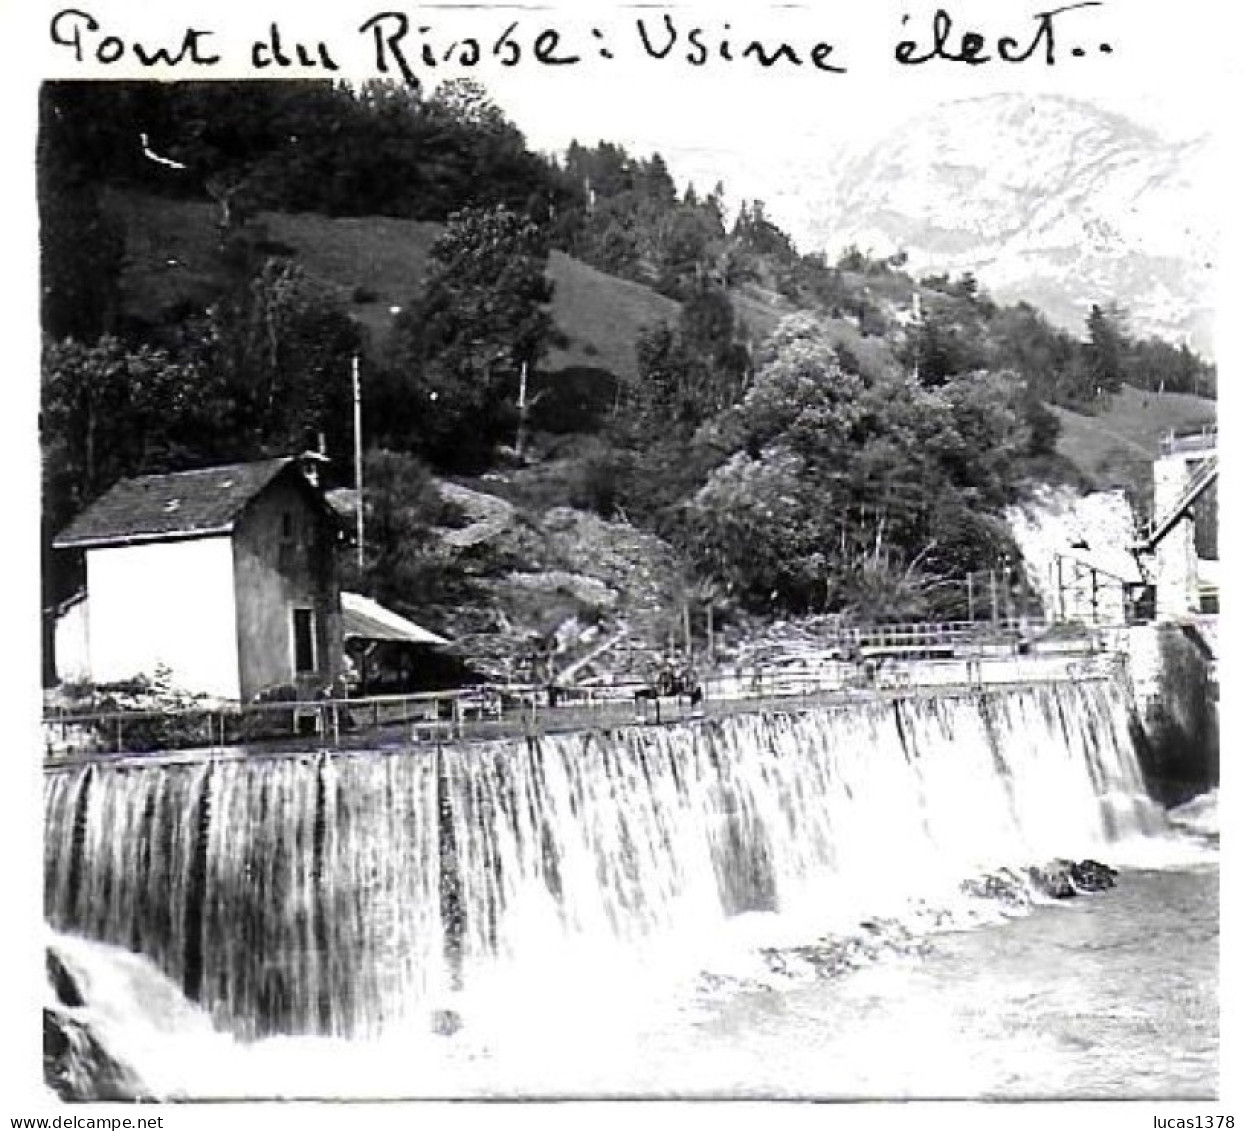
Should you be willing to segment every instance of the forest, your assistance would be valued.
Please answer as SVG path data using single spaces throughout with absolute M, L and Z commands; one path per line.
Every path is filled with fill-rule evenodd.
M 45 602 L 62 599 L 79 579 L 45 548 L 70 517 L 122 477 L 325 448 L 350 486 L 350 361 L 360 355 L 368 422 L 365 503 L 372 532 L 360 589 L 436 622 L 435 605 L 472 599 L 427 532 L 443 518 L 432 482 L 532 467 L 559 451 L 560 501 L 664 539 L 696 582 L 739 609 L 772 616 L 826 611 L 892 620 L 965 615 L 963 579 L 982 570 L 1013 576 L 1017 559 L 1002 513 L 1035 482 L 1075 478 L 1055 450 L 1060 425 L 1052 405 L 1092 414 L 1122 387 L 1214 396 L 1216 371 L 1188 348 L 1131 334 L 1125 313 L 1103 295 L 1077 336 L 1056 327 L 1031 305 L 998 305 L 971 275 L 911 277 L 902 254 L 882 259 L 852 248 L 836 260 L 798 249 L 756 200 L 728 212 L 725 186 L 677 186 L 660 154 L 638 156 L 611 142 L 575 143 L 554 158 L 536 153 L 479 84 L 455 80 L 431 92 L 386 83 L 46 83 L 41 93 L 38 162 L 41 226 L 42 394 Z M 437 225 L 419 286 L 403 297 L 385 341 L 376 341 L 357 314 L 377 299 L 363 287 L 326 286 L 268 227 L 273 214 L 396 219 Z M 554 318 L 550 256 L 563 255 L 667 299 L 670 315 L 639 328 L 630 365 L 572 375 L 552 368 L 550 357 L 581 331 Z M 214 228 L 211 271 L 204 288 L 152 310 L 126 301 L 134 238 L 115 205 L 124 196 L 210 205 Z

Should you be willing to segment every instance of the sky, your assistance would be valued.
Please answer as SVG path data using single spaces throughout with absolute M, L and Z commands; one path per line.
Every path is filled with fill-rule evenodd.
M 824 3 L 777 9 L 756 3 L 730 5 L 723 14 L 690 8 L 612 10 L 608 15 L 610 42 L 628 46 L 635 38 L 633 23 L 643 18 L 659 44 L 664 37 L 663 15 L 670 14 L 685 49 L 687 30 L 699 25 L 709 40 L 728 24 L 736 43 L 760 34 L 770 42 L 777 33 L 792 44 L 831 41 L 847 70 L 846 75 L 764 71 L 753 65 L 670 66 L 633 51 L 618 69 L 581 74 L 495 72 L 483 80 L 534 147 L 555 153 L 572 141 L 616 140 L 637 154 L 661 152 L 679 184 L 692 179 L 702 191 L 723 180 L 729 201 L 765 199 L 771 215 L 808 251 L 803 203 L 818 194 L 808 170 L 876 142 L 907 119 L 920 117 L 936 105 L 1000 93 L 1050 94 L 1095 103 L 1174 143 L 1214 133 L 1225 102 L 1225 37 L 1198 35 L 1199 49 L 1172 41 L 1172 8 L 1142 0 L 1064 12 L 1054 20 L 1058 63 L 968 65 L 935 61 L 912 68 L 894 63 L 894 46 L 906 36 L 926 44 L 931 37 L 932 7 L 892 0 L 875 0 L 867 6 Z M 1013 35 L 1026 44 L 1036 26 L 1033 14 L 1047 4 L 995 0 L 952 8 L 953 28 Z M 1201 0 L 1180 7 L 1182 26 L 1214 6 Z M 1069 52 L 1079 42 L 1112 45 L 1109 56 L 1089 49 L 1081 60 Z M 991 138 L 980 138 L 983 153 L 989 151 Z M 1208 15 L 1200 27 L 1214 26 Z
M 378 78 L 383 64 L 394 78 L 398 50 L 426 86 L 461 73 L 480 80 L 536 149 L 558 153 L 571 141 L 613 140 L 640 154 L 661 152 L 679 182 L 692 178 L 706 191 L 723 179 L 729 199 L 781 199 L 783 187 L 803 175 L 804 158 L 859 147 L 938 103 L 1007 92 L 1054 94 L 1098 103 L 1173 141 L 1205 135 L 1227 121 L 1227 87 L 1235 41 L 1227 22 L 1232 5 L 1220 0 L 1100 0 L 1060 5 L 1058 0 L 811 0 L 793 3 L 733 0 L 722 3 L 618 3 L 607 0 L 552 0 L 499 4 L 456 2 L 409 5 L 363 0 L 311 4 L 288 1 L 141 4 L 126 0 L 76 6 L 91 13 L 95 28 L 79 18 L 62 18 L 53 43 L 51 20 L 65 5 L 43 1 L 21 6 L 25 37 L 38 47 L 20 60 L 31 74 L 106 78 L 135 73 L 134 43 L 174 46 L 189 26 L 204 31 L 203 53 L 222 57 L 214 66 L 196 68 L 184 59 L 175 72 L 137 71 L 181 78 L 320 74 L 325 70 L 258 70 L 251 46 L 278 24 L 285 55 L 324 43 L 341 75 Z M 983 63 L 970 64 L 936 59 L 906 67 L 895 61 L 896 45 L 910 38 L 918 56 L 927 52 L 939 3 L 945 5 L 950 50 L 970 31 L 981 34 Z M 996 41 L 1006 35 L 1025 48 L 1041 26 L 1040 13 L 1060 8 L 1048 21 L 1056 62 L 1045 62 L 1045 42 L 1023 63 L 1002 62 Z M 480 40 L 482 59 L 474 68 L 427 67 L 420 56 L 425 45 L 442 55 L 469 36 Z M 781 62 L 767 70 L 737 56 L 756 37 L 770 47 L 786 41 L 803 59 L 800 67 Z M 559 35 L 554 57 L 578 56 L 574 64 L 543 65 L 534 61 L 534 40 L 551 29 Z M 817 72 L 808 56 L 817 41 L 832 46 L 827 62 L 846 73 Z M 399 15 L 407 21 L 406 36 L 377 57 L 378 32 L 392 33 Z M 645 51 L 636 27 L 641 21 L 658 52 L 673 33 L 674 45 L 663 60 Z M 703 67 L 688 63 L 693 30 L 711 54 Z M 778 203 L 773 218 L 797 230 L 797 216 L 784 217 Z M 729 41 L 735 60 L 724 62 L 717 48 Z M 495 56 L 488 49 L 505 35 L 505 44 Z M 387 10 L 372 30 L 361 25 Z M 119 62 L 99 62 L 118 49 Z

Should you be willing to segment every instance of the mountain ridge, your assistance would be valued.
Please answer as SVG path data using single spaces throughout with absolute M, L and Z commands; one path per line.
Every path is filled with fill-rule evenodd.
M 812 232 L 820 246 L 840 249 L 853 244 L 881 255 L 902 249 L 916 271 L 975 274 L 1000 301 L 1030 301 L 1067 329 L 1080 330 L 1092 303 L 1116 302 L 1129 313 L 1132 328 L 1211 352 L 1213 313 L 1209 297 L 1217 238 L 1213 205 L 1209 202 L 1214 155 L 1208 138 L 1171 142 L 1118 114 L 1061 96 L 997 95 L 944 105 L 903 125 L 838 167 Z
M 1212 197 L 1221 158 L 1208 137 L 1171 139 L 1113 110 L 1062 95 L 995 94 L 932 106 L 865 140 L 838 144 L 809 132 L 762 163 L 712 146 L 672 149 L 665 154 L 679 178 L 709 185 L 720 179 L 730 190 L 747 184 L 803 252 L 824 251 L 832 263 L 850 246 L 881 258 L 903 250 L 914 275 L 973 272 L 999 302 L 1029 301 L 1063 328 L 1079 335 L 1092 304 L 1116 302 L 1129 313 L 1132 329 L 1213 355 L 1213 272 L 1218 255 L 1217 206 Z

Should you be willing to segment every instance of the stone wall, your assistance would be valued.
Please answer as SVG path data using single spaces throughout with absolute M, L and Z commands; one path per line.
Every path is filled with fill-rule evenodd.
M 1157 624 L 1130 627 L 1124 636 L 1137 709 L 1135 737 L 1142 767 L 1151 794 L 1168 805 L 1177 804 L 1218 784 L 1219 770 L 1219 742 L 1216 669 L 1214 659 L 1192 625 Z

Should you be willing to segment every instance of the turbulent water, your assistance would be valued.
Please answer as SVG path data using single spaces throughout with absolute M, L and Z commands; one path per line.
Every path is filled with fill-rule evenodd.
M 910 1093 L 902 1078 L 885 1078 L 883 1050 L 834 1076 L 809 1071 L 808 1050 L 832 1047 L 852 991 L 880 971 L 927 971 L 956 958 L 946 939 L 1007 938 L 1022 911 L 1033 926 L 1061 908 L 1044 907 L 1025 890 L 1004 903 L 963 894 L 962 880 L 1063 856 L 1138 860 L 1164 844 L 1165 820 L 1144 795 L 1128 733 L 1125 689 L 1105 681 L 1010 691 L 899 700 L 410 753 L 219 761 L 192 765 L 92 765 L 47 773 L 46 912 L 52 927 L 145 954 L 206 1011 L 194 1039 L 211 1042 L 213 1072 L 165 1083 L 188 1094 L 819 1094 Z M 765 1047 L 774 1002 L 823 1022 L 777 1026 L 788 1054 Z M 61 939 L 80 972 L 99 967 L 89 943 Z M 429 1020 L 452 1012 L 465 1027 L 451 1038 L 431 1036 Z M 704 1061 L 694 1051 L 718 1041 L 721 1054 Z M 989 931 L 946 932 L 992 922 Z

